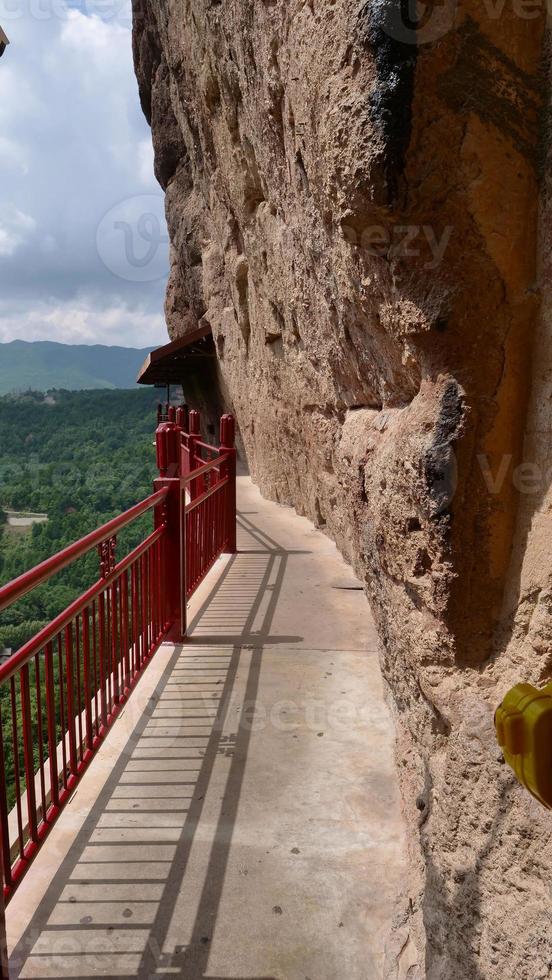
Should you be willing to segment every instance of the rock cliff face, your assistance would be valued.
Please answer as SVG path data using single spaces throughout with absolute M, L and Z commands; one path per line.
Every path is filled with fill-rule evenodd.
M 397 721 L 397 756 L 410 839 L 411 873 L 388 946 L 389 978 L 537 978 L 549 976 L 552 965 L 551 825 L 549 816 L 518 787 L 502 762 L 493 734 L 492 713 L 511 682 L 552 678 L 551 491 L 552 318 L 547 145 L 547 47 L 544 3 L 429 3 L 417 25 L 409 19 L 409 4 L 398 0 L 135 0 L 134 52 L 142 105 L 153 131 L 156 174 L 165 191 L 173 258 L 165 308 L 171 337 L 209 322 L 216 342 L 221 396 L 237 417 L 251 473 L 265 495 L 292 505 L 328 531 L 362 578 L 380 629 L 383 667 Z

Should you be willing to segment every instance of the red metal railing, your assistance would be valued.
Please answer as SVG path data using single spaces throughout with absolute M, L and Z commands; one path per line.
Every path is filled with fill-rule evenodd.
M 200 440 L 200 413 L 182 409 L 168 410 L 168 422 L 161 423 L 156 433 L 158 466 L 162 475 L 156 486 L 167 485 L 179 523 L 180 548 L 180 565 L 177 573 L 174 560 L 172 582 L 177 580 L 180 603 L 180 621 L 183 634 L 186 630 L 186 604 L 221 554 L 236 552 L 236 471 L 235 422 L 231 415 L 222 416 L 220 427 L 220 445 L 216 447 Z
M 183 479 L 183 493 L 185 562 L 183 564 L 185 598 L 190 598 L 220 555 L 225 552 L 236 551 L 235 532 L 235 520 L 229 520 L 228 515 L 235 514 L 235 498 L 231 497 L 235 490 L 235 460 L 233 419 L 228 416 L 223 418 L 221 426 L 221 447 L 218 451 L 206 444 L 196 441 L 196 460 L 198 449 L 210 454 L 214 451 L 217 455 Z M 186 503 L 186 490 L 190 488 L 190 500 Z
M 162 515 L 168 491 L 161 489 L 138 505 L 0 589 L 0 610 L 5 608 L 97 546 L 100 560 L 100 579 L 0 667 L 0 832 L 4 870 L 4 898 L 9 899 L 129 694 L 147 661 L 157 648 L 169 625 L 163 597 L 164 549 L 168 526 Z M 115 559 L 115 534 L 150 510 L 156 511 L 156 529 L 118 564 Z
M 177 639 L 186 635 L 187 602 L 221 553 L 236 551 L 236 462 L 234 418 L 226 414 L 221 421 L 220 447 L 201 441 L 199 413 L 167 407 L 166 413 L 159 411 L 156 435 L 157 457 L 160 476 L 150 497 L 0 589 L 0 612 L 91 550 L 99 549 L 100 579 L 0 666 L 0 870 L 4 881 L 3 896 L 8 901 L 152 655 L 169 632 Z M 154 530 L 119 563 L 115 557 L 116 534 L 148 512 L 154 513 Z M 3 909 L 0 899 L 0 980 L 8 976 Z

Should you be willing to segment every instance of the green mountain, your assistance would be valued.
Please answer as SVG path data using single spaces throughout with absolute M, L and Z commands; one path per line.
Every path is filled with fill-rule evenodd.
M 0 394 L 30 390 L 45 391 L 53 388 L 70 390 L 130 388 L 135 386 L 137 374 L 149 350 L 97 345 L 66 345 L 48 341 L 30 342 L 17 340 L 9 343 L 0 343 Z

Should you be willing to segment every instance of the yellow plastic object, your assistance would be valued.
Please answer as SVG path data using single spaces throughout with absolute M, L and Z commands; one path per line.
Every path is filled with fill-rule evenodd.
M 495 724 L 498 743 L 502 748 L 505 760 L 513 770 L 521 784 L 545 807 L 552 809 L 552 683 L 540 691 L 529 684 L 518 684 L 508 692 L 495 715 Z

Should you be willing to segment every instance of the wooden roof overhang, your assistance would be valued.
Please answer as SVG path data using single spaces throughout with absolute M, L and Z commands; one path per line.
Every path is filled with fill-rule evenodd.
M 163 386 L 173 384 L 181 384 L 189 371 L 202 362 L 212 360 L 216 357 L 211 327 L 206 325 L 168 344 L 154 350 L 149 354 L 141 368 L 137 378 L 138 384 Z

